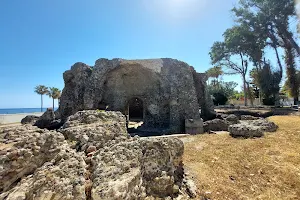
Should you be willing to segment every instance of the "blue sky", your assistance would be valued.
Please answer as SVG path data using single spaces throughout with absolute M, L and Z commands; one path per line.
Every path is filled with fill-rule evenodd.
M 134 59 L 170 57 L 184 61 L 193 66 L 199 72 L 203 72 L 211 67 L 208 53 L 214 41 L 222 40 L 222 35 L 225 30 L 233 25 L 233 19 L 229 11 L 237 1 L 233 0 L 112 0 L 91 0 L 87 1 L 79 0 L 28 0 L 24 1 L 20 0 L 11 1 L 4 0 L 0 2 L 0 22 L 1 26 L 0 37 L 0 96 L 0 108 L 40 107 L 40 97 L 34 93 L 34 86 L 41 84 L 63 89 L 64 85 L 62 75 L 64 71 L 69 69 L 75 63 L 79 61 L 91 65 L 99 58 L 115 58 Z M 234 80 L 240 83 L 241 79 L 237 76 L 223 78 L 227 80 Z M 49 107 L 53 102 L 46 96 L 44 106 Z

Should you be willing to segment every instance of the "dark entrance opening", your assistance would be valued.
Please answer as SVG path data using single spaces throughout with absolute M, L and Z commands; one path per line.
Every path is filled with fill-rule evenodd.
M 128 102 L 127 113 L 127 128 L 129 133 L 133 135 L 135 135 L 141 127 L 143 125 L 144 115 L 143 101 L 141 99 L 137 98 L 133 98 Z
M 126 109 L 124 113 L 125 113 L 127 121 L 127 130 L 130 135 L 133 136 L 137 135 L 141 137 L 155 136 L 159 136 L 162 135 L 162 130 L 158 128 L 154 128 L 144 127 L 146 126 L 145 121 L 145 114 L 144 103 L 142 99 L 136 97 L 134 98 L 133 98 L 128 101 Z
M 138 122 L 142 122 L 144 117 L 144 112 L 143 101 L 141 99 L 137 98 L 132 98 L 129 102 L 128 106 L 129 112 L 128 111 L 129 117 L 129 121 Z

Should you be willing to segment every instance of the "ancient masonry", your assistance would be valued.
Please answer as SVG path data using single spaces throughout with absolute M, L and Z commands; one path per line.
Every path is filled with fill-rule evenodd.
M 94 109 L 105 110 L 120 111 L 127 116 L 141 117 L 144 123 L 143 128 L 148 129 L 156 128 L 174 133 L 185 132 L 185 121 L 192 119 L 192 121 L 199 122 L 201 116 L 205 120 L 212 118 L 213 112 L 213 108 L 212 103 L 206 92 L 206 78 L 205 74 L 197 73 L 194 68 L 183 62 L 172 59 L 130 60 L 116 59 L 111 60 L 105 59 L 98 59 L 93 67 L 87 65 L 83 63 L 76 63 L 70 69 L 64 73 L 65 88 L 63 89 L 59 111 L 62 119 L 66 120 L 68 116 L 75 114 L 77 111 Z
M 174 138 L 151 138 L 129 137 L 126 128 L 126 121 L 124 115 L 119 112 L 107 112 L 93 110 L 89 111 L 80 111 L 70 117 L 58 131 L 50 131 L 46 129 L 40 129 L 31 125 L 0 127 L 0 161 L 1 165 L 0 176 L 0 200 L 78 200 L 102 200 L 106 199 L 123 200 L 151 200 L 158 199 L 167 200 L 171 199 L 178 200 L 187 200 L 193 198 L 197 199 L 197 189 L 191 178 L 185 171 L 183 167 L 183 159 L 184 145 L 181 140 Z

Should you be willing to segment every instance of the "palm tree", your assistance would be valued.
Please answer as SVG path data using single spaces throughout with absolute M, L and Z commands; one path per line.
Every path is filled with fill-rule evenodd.
M 211 68 L 206 71 L 206 73 L 209 79 L 210 78 L 214 78 L 214 79 L 213 83 L 216 84 L 219 82 L 219 77 L 221 77 L 224 73 L 222 69 L 223 68 L 219 66 L 215 66 Z
M 57 88 L 53 87 L 50 87 L 48 93 L 47 93 L 49 97 L 53 99 L 53 112 L 54 110 L 54 101 L 55 99 L 59 99 L 61 95 L 61 91 Z
M 48 93 L 48 88 L 46 86 L 42 85 L 39 85 L 35 87 L 35 92 L 40 95 L 41 95 L 41 112 L 43 112 L 43 95 Z

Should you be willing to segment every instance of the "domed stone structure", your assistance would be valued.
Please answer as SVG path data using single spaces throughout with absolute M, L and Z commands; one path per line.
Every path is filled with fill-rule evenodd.
M 83 63 L 76 63 L 70 69 L 64 73 L 65 88 L 63 90 L 61 98 L 59 112 L 63 120 L 80 110 L 87 110 L 94 109 L 120 111 L 128 117 L 132 119 L 139 118 L 143 123 L 143 130 L 149 130 L 158 129 L 164 132 L 177 133 L 184 132 L 184 127 L 185 119 L 200 119 L 200 114 L 199 110 L 201 109 L 202 118 L 206 119 L 211 118 L 213 108 L 212 103 L 206 92 L 206 78 L 205 74 L 197 73 L 194 68 L 183 62 L 173 59 L 164 59 L 133 60 L 115 59 L 111 60 L 105 59 L 100 59 L 96 61 L 95 66 L 91 67 Z

